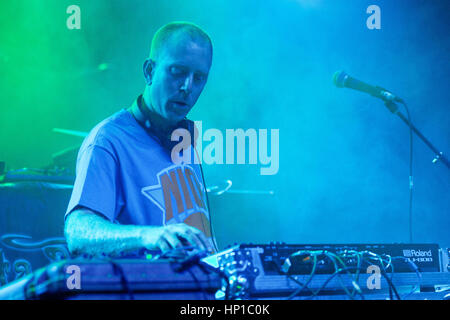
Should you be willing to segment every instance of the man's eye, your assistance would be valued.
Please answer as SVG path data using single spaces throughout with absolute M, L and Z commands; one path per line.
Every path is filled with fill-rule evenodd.
M 206 78 L 202 75 L 196 74 L 194 77 L 196 81 L 202 81 Z
M 170 69 L 171 73 L 174 75 L 180 75 L 184 73 L 182 72 L 184 72 L 182 68 L 174 66 L 173 65 Z

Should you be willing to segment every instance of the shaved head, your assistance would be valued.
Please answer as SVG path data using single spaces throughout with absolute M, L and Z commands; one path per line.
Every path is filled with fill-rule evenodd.
M 172 45 L 176 45 L 186 40 L 198 43 L 206 46 L 210 49 L 212 58 L 212 43 L 210 38 L 207 33 L 198 26 L 192 23 L 186 22 L 172 22 L 160 28 L 155 34 L 152 40 L 150 55 L 150 59 L 154 61 L 158 61 L 161 54 L 164 54 L 165 49 Z

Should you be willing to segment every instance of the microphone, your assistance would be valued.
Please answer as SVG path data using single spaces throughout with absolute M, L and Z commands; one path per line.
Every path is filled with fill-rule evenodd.
M 377 86 L 373 86 L 356 79 L 350 76 L 343 71 L 337 71 L 333 77 L 333 82 L 338 88 L 342 88 L 346 87 L 352 89 L 367 93 L 386 102 L 396 102 L 403 103 L 403 100 L 382 87 Z

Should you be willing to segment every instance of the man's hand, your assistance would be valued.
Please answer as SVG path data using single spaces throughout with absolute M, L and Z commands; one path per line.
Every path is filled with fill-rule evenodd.
M 176 248 L 179 249 L 190 247 L 199 250 L 205 250 L 212 253 L 211 243 L 200 230 L 182 223 L 160 227 L 152 226 L 119 225 L 108 221 L 90 209 L 80 208 L 72 212 L 67 218 L 65 224 L 65 235 L 70 253 L 81 254 L 86 254 L 94 256 L 100 254 L 115 256 L 125 252 L 130 252 L 144 248 L 151 250 L 160 250 L 164 253 Z M 183 249 L 179 253 L 185 253 Z
M 153 227 L 146 229 L 142 232 L 142 236 L 143 246 L 148 249 L 159 249 L 164 253 L 174 249 L 182 249 L 188 247 L 195 249 L 204 250 L 211 252 L 213 251 L 210 242 L 201 231 L 193 227 L 187 225 L 183 223 L 173 224 L 162 227 Z

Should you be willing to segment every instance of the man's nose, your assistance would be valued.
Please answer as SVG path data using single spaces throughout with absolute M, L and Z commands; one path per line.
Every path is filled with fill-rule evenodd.
M 188 94 L 189 92 L 190 94 L 192 90 L 193 80 L 193 75 L 191 74 L 185 78 L 183 83 L 180 89 L 182 91 L 183 91 Z

